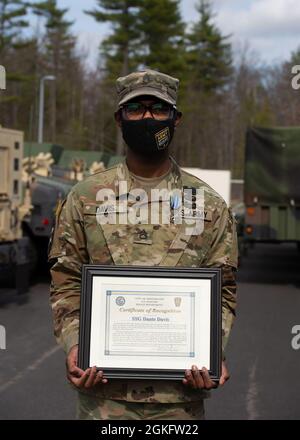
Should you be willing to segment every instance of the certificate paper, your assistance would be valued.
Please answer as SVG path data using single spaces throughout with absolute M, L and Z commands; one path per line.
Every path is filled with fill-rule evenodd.
M 112 379 L 182 380 L 186 370 L 195 365 L 200 369 L 207 368 L 212 379 L 218 381 L 221 375 L 222 333 L 221 268 L 152 267 L 126 266 L 82 265 L 78 366 L 84 370 L 95 365 L 98 370 L 103 370 L 105 377 Z
M 150 368 L 169 369 L 170 365 L 175 369 L 186 369 L 195 364 L 201 368 L 205 366 L 209 371 L 210 367 L 210 339 L 206 336 L 210 334 L 210 280 L 196 280 L 189 279 L 179 280 L 127 277 L 123 279 L 121 283 L 116 283 L 115 277 L 94 277 L 92 287 L 92 305 L 90 365 L 98 365 L 102 368 Z M 99 321 L 99 316 L 104 317 Z
M 138 355 L 157 356 L 170 356 L 193 357 L 195 349 L 194 321 L 195 317 L 195 292 L 188 292 L 174 293 L 166 291 L 157 292 L 153 291 L 138 291 L 133 288 L 132 290 L 106 291 L 106 304 L 105 355 L 122 355 L 133 356 Z

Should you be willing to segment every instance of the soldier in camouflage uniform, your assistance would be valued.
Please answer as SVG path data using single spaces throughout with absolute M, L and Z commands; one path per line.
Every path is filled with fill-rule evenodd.
M 107 380 L 101 371 L 97 371 L 95 367 L 83 371 L 77 367 L 81 273 L 82 264 L 196 267 L 222 267 L 222 341 L 223 355 L 235 315 L 236 295 L 237 247 L 235 221 L 230 210 L 219 194 L 201 180 L 183 171 L 169 154 L 169 147 L 174 131 L 180 120 L 182 114 L 175 109 L 179 80 L 164 74 L 148 70 L 131 74 L 117 80 L 119 103 L 115 118 L 123 133 L 124 139 L 128 146 L 125 160 L 118 165 L 89 177 L 75 186 L 57 214 L 57 219 L 48 258 L 52 265 L 51 301 L 56 338 L 65 350 L 67 357 L 67 374 L 69 381 L 79 392 L 78 417 L 82 419 L 154 419 L 158 420 L 177 419 L 186 420 L 204 418 L 204 398 L 208 397 L 210 389 L 216 387 L 205 368 L 198 370 L 203 366 L 188 366 L 182 382 L 157 380 Z M 204 189 L 204 210 L 206 214 L 203 231 L 198 234 L 187 234 L 185 226 L 172 221 L 168 224 L 118 224 L 121 210 L 115 209 L 116 223 L 112 224 L 99 221 L 99 217 L 107 215 L 104 211 L 98 211 L 97 195 L 101 189 L 111 189 L 120 199 L 120 182 L 127 182 L 129 195 L 135 189 L 143 189 L 147 196 L 153 188 L 173 190 L 187 188 Z M 221 385 L 230 377 L 223 361 Z M 128 212 L 133 210 L 138 199 L 128 197 Z M 147 204 L 160 202 L 152 201 L 149 196 Z

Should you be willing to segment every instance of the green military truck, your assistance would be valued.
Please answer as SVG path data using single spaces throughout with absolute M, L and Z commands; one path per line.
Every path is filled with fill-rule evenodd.
M 300 249 L 300 127 L 286 128 L 252 128 L 247 131 L 246 142 L 244 193 L 245 210 L 244 223 L 244 243 L 267 242 L 279 243 L 284 242 L 295 242 Z

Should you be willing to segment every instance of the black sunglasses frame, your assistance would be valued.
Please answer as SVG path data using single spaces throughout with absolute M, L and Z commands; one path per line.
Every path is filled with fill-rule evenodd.
M 175 105 L 169 104 L 170 110 L 170 116 L 166 119 L 164 120 L 169 120 L 176 119 L 178 112 Z M 144 107 L 144 111 L 143 116 L 138 120 L 142 120 L 144 117 L 147 111 L 148 110 L 149 110 L 152 116 L 152 118 L 157 120 L 153 115 L 151 107 L 158 103 L 154 103 L 150 105 L 146 105 L 139 103 L 140 104 Z M 123 115 L 123 110 L 125 110 L 127 103 L 125 103 L 119 107 L 119 111 L 124 119 L 125 119 Z

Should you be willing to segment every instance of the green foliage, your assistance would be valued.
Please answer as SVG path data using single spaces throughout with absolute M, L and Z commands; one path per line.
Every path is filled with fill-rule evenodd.
M 18 122 L 19 118 L 19 109 L 26 100 L 26 92 L 32 83 L 33 77 L 32 72 L 25 63 L 26 59 L 25 53 L 30 52 L 33 44 L 33 39 L 24 36 L 23 30 L 29 26 L 27 18 L 27 13 L 28 5 L 26 1 L 20 0 L 0 0 L 0 53 L 1 63 L 6 67 L 7 75 L 7 90 L 0 95 L 1 111 L 1 123 L 15 126 Z
M 70 34 L 70 28 L 74 22 L 68 21 L 64 18 L 69 9 L 65 8 L 59 8 L 57 5 L 57 0 L 47 0 L 42 2 L 36 3 L 33 6 L 33 12 L 37 15 L 44 17 L 46 21 L 45 25 L 46 31 L 44 38 L 44 51 L 48 69 L 51 73 L 58 74 L 62 64 L 69 61 L 73 54 L 76 43 L 75 37 Z
M 293 66 L 294 65 L 299 65 L 300 63 L 300 45 L 296 50 L 292 52 L 289 63 Z
M 204 0 L 199 0 L 197 7 L 199 15 L 199 21 L 193 25 L 192 29 L 187 35 L 187 54 L 186 58 L 190 80 L 199 89 L 205 92 L 210 92 L 220 90 L 227 83 L 231 76 L 232 72 L 232 64 L 231 45 L 227 42 L 228 38 L 223 36 L 213 22 L 213 14 L 211 8 L 210 1 Z
M 101 23 L 110 22 L 114 32 L 104 40 L 101 45 L 101 54 L 103 58 L 108 75 L 107 76 L 114 79 L 118 76 L 124 75 L 137 68 L 136 52 L 138 48 L 138 43 L 140 34 L 137 28 L 138 15 L 142 0 L 118 0 L 114 1 L 106 0 L 97 0 L 97 7 L 90 11 L 85 11 L 88 15 L 92 16 L 95 20 Z
M 0 53 L 3 57 L 3 53 L 9 48 L 17 48 L 19 44 L 21 44 L 22 39 L 20 35 L 21 31 L 25 28 L 29 26 L 28 22 L 25 18 L 27 14 L 27 2 L 23 0 L 0 0 Z
M 184 24 L 181 17 L 180 10 L 180 0 L 143 0 L 140 9 L 138 26 L 141 32 L 140 47 L 140 55 L 139 59 L 142 64 L 149 67 L 183 79 L 185 70 L 184 53 L 185 49 L 184 44 Z
M 100 50 L 104 67 L 108 77 L 114 80 L 117 76 L 124 75 L 142 66 L 146 66 L 174 75 L 182 76 L 185 67 L 184 62 L 184 25 L 181 19 L 179 7 L 179 0 L 119 0 L 113 2 L 109 0 L 97 0 L 97 8 L 85 12 L 99 22 L 111 24 L 112 33 L 102 41 Z
M 54 142 L 59 142 L 61 137 L 66 138 L 66 133 L 76 126 L 76 132 L 78 132 L 81 121 L 74 121 L 74 118 L 78 118 L 80 104 L 79 101 L 81 93 L 80 87 L 82 86 L 81 65 L 79 58 L 76 53 L 76 38 L 72 35 L 71 28 L 73 22 L 66 19 L 68 12 L 68 8 L 59 8 L 57 0 L 47 0 L 33 4 L 33 12 L 44 19 L 45 23 L 45 33 L 42 39 L 40 49 L 40 60 L 39 77 L 46 75 L 54 75 L 57 80 L 46 84 L 46 90 L 45 139 Z
M 291 88 L 291 65 L 300 64 L 300 48 L 292 53 L 288 61 L 272 68 L 257 66 L 245 51 L 233 67 L 230 43 L 216 25 L 209 0 L 198 0 L 196 22 L 190 26 L 182 22 L 179 0 L 95 0 L 95 9 L 85 12 L 100 24 L 106 23 L 110 25 L 110 34 L 102 41 L 99 52 L 100 60 L 96 68 L 87 67 L 85 56 L 76 50 L 76 41 L 68 15 L 68 9 L 61 7 L 59 0 L 34 0 L 30 3 L 23 0 L 0 0 L 0 55 L 7 72 L 7 90 L 0 95 L 1 124 L 8 127 L 25 130 L 25 140 L 36 140 L 37 128 L 40 79 L 46 75 L 56 75 L 56 81 L 46 82 L 44 140 L 59 143 L 71 149 L 88 149 L 115 152 L 122 152 L 122 139 L 113 117 L 115 109 L 115 80 L 119 76 L 146 66 L 180 78 L 180 89 L 178 107 L 185 114 L 173 141 L 173 150 L 181 165 L 233 169 L 235 177 L 243 177 L 244 151 L 245 134 L 247 126 L 300 125 L 299 91 Z M 24 32 L 28 26 L 28 10 L 39 16 L 39 29 Z

